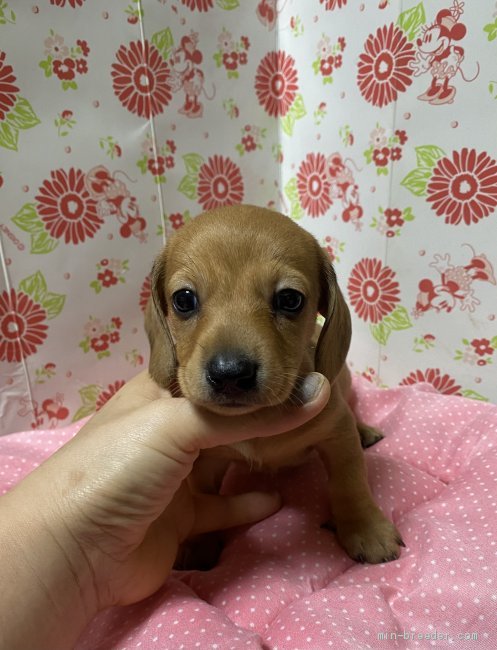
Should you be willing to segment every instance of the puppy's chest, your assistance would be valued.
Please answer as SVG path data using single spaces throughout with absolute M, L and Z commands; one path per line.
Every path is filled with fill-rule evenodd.
M 314 421 L 289 432 L 266 438 L 255 438 L 212 449 L 208 453 L 218 456 L 222 456 L 233 459 L 243 460 L 251 466 L 262 469 L 275 470 L 279 468 L 298 465 L 305 461 L 316 445 L 325 438 L 322 422 Z

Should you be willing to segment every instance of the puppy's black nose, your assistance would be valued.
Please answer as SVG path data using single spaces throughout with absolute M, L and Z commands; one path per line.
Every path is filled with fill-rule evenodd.
M 240 353 L 234 352 L 224 352 L 216 355 L 210 359 L 206 366 L 206 379 L 215 392 L 230 394 L 244 392 L 251 390 L 256 386 L 258 365 L 255 361 Z

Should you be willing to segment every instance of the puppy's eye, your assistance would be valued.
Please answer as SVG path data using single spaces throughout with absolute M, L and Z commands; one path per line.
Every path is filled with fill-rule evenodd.
M 303 309 L 305 300 L 304 295 L 298 291 L 293 289 L 284 289 L 274 294 L 273 307 L 274 311 L 283 313 L 289 315 L 295 315 Z
M 182 289 L 175 292 L 172 297 L 173 305 L 174 308 L 177 313 L 182 316 L 191 316 L 198 308 L 198 300 L 194 291 L 189 289 Z

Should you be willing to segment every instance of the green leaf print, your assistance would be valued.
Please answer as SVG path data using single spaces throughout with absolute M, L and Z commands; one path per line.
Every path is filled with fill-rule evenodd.
M 182 157 L 185 164 L 186 170 L 188 175 L 198 174 L 201 167 L 204 163 L 204 159 L 198 154 L 194 153 L 190 153 L 185 155 Z
M 50 236 L 48 232 L 44 231 L 36 234 L 31 235 L 31 247 L 30 252 L 33 254 L 46 254 L 50 253 L 59 245 L 59 241 L 54 239 Z
M 375 340 L 382 345 L 386 345 L 386 344 L 391 333 L 391 328 L 383 321 L 379 322 L 381 323 L 371 325 L 370 328 L 371 333 Z
M 82 401 L 82 405 L 75 413 L 72 421 L 74 422 L 87 416 L 92 414 L 96 409 L 96 404 L 100 391 L 100 387 L 95 384 L 85 386 L 79 390 L 79 393 Z
M 197 182 L 198 180 L 196 175 L 185 175 L 178 186 L 178 190 L 188 198 L 192 200 L 197 200 Z
M 464 389 L 461 391 L 461 395 L 465 397 L 485 402 L 489 402 L 489 398 L 486 397 L 473 390 L 469 389 Z
M 396 331 L 408 329 L 413 326 L 407 311 L 403 306 L 398 306 L 392 313 L 388 315 L 383 318 L 383 323 L 386 325 L 392 330 Z
M 41 123 L 39 119 L 33 110 L 30 104 L 26 99 L 19 97 L 13 108 L 5 117 L 5 123 L 9 124 L 14 128 L 20 130 L 29 129 Z
M 304 211 L 301 206 L 298 193 L 297 182 L 296 178 L 294 176 L 287 184 L 284 189 L 285 193 L 288 198 L 290 202 L 290 217 L 295 220 L 301 219 L 304 214 Z
M 494 22 L 489 24 L 485 25 L 483 29 L 487 34 L 488 41 L 490 42 L 496 39 L 497 37 L 497 17 Z
M 423 3 L 419 3 L 419 4 L 401 13 L 397 22 L 397 25 L 403 30 L 410 41 L 413 41 L 416 37 L 421 26 L 426 23 L 426 16 Z
M 170 53 L 174 45 L 174 41 L 170 27 L 163 30 L 152 35 L 151 42 L 158 50 L 165 60 L 169 60 Z
M 48 290 L 45 278 L 41 272 L 37 270 L 37 272 L 26 278 L 20 282 L 19 287 L 20 290 L 31 297 L 37 303 L 41 304 L 45 298 Z
M 65 295 L 48 292 L 45 298 L 42 303 L 42 307 L 46 310 L 48 319 L 54 318 L 60 314 L 64 306 L 66 297 Z
M 427 184 L 432 174 L 432 170 L 428 168 L 416 168 L 409 173 L 401 182 L 401 185 L 407 189 L 416 196 L 422 197 L 425 196 Z
M 292 136 L 294 127 L 296 120 L 303 118 L 307 113 L 302 94 L 297 94 L 292 105 L 285 116 L 281 119 L 281 123 L 282 129 L 287 135 Z
M 0 125 L 0 146 L 10 150 L 17 151 L 18 149 L 18 140 L 19 130 L 13 127 L 6 122 L 2 122 Z
M 431 170 L 436 164 L 438 160 L 446 155 L 444 151 L 440 148 L 436 146 L 432 145 L 425 145 L 423 146 L 415 147 L 416 156 L 417 164 L 418 168 L 426 168 Z
M 26 203 L 12 219 L 13 222 L 23 231 L 32 234 L 36 234 L 45 230 L 44 226 L 36 211 L 35 204 Z
M 221 9 L 226 10 L 231 10 L 235 9 L 239 7 L 239 0 L 216 0 L 216 3 Z

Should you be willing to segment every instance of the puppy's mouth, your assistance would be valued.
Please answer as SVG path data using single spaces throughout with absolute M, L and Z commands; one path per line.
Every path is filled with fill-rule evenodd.
M 210 357 L 204 365 L 198 382 L 199 374 L 195 373 L 196 377 L 193 381 L 189 380 L 188 374 L 181 373 L 180 380 L 184 394 L 195 404 L 212 412 L 223 415 L 240 415 L 277 405 L 289 400 L 294 404 L 302 401 L 293 397 L 298 394 L 299 379 L 287 377 L 284 383 L 281 377 L 269 375 L 262 362 L 242 352 L 234 351 L 225 351 Z

